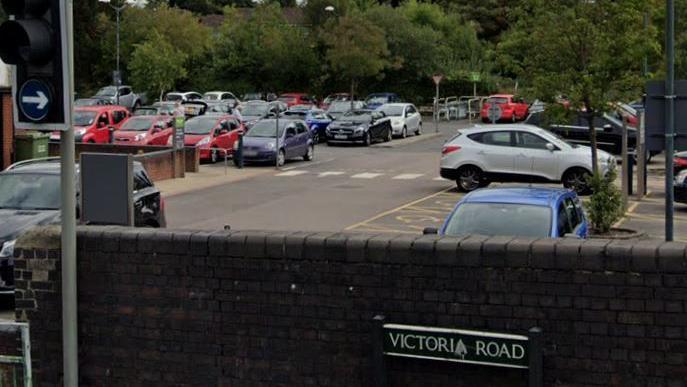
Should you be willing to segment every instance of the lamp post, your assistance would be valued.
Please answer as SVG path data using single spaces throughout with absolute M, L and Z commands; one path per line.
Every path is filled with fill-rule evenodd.
M 120 6 L 116 6 L 111 3 L 111 0 L 99 0 L 99 2 L 107 4 L 115 11 L 116 15 L 116 69 L 114 78 L 115 82 L 116 92 L 115 96 L 116 100 L 116 105 L 119 105 L 119 86 L 121 86 L 120 57 L 120 16 L 121 12 L 126 6 L 131 4 L 135 4 L 135 1 L 129 0 L 125 2 Z

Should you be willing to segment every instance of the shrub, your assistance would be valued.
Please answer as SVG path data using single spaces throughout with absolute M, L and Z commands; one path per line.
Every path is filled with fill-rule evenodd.
M 598 173 L 589 178 L 589 183 L 593 193 L 590 198 L 589 203 L 586 205 L 589 217 L 592 224 L 592 228 L 596 233 L 603 234 L 608 233 L 611 227 L 623 214 L 623 208 L 622 195 L 618 187 L 614 184 L 617 174 L 616 168 L 612 168 L 605 177 Z

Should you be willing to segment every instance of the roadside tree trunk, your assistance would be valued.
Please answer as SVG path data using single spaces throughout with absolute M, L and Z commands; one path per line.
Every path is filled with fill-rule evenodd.
M 592 163 L 592 174 L 595 175 L 599 173 L 598 166 L 598 159 L 597 144 L 596 131 L 594 125 L 594 119 L 595 113 L 592 109 L 591 104 L 585 100 L 586 116 L 588 124 L 590 142 Z

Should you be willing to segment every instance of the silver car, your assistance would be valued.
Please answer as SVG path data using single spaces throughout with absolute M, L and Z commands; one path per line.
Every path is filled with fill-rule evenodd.
M 131 86 L 119 86 L 119 89 L 115 86 L 108 86 L 100 89 L 93 98 L 105 99 L 109 100 L 113 104 L 126 107 L 131 110 L 134 110 L 142 105 L 142 97 L 132 91 Z

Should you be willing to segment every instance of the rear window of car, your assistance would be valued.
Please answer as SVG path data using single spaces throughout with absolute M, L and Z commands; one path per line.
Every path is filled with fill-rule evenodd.
M 495 132 L 485 132 L 472 134 L 467 136 L 472 140 L 484 144 L 488 145 L 501 146 L 512 146 L 512 136 L 510 131 L 497 131 Z
M 509 102 L 508 98 L 502 97 L 493 97 L 488 99 L 488 103 L 502 104 L 506 104 Z
M 499 235 L 530 237 L 549 237 L 551 228 L 551 211 L 549 207 L 532 205 L 504 203 L 465 203 L 459 206 L 448 222 L 445 231 L 445 235 L 456 235 L 477 234 L 490 236 Z

